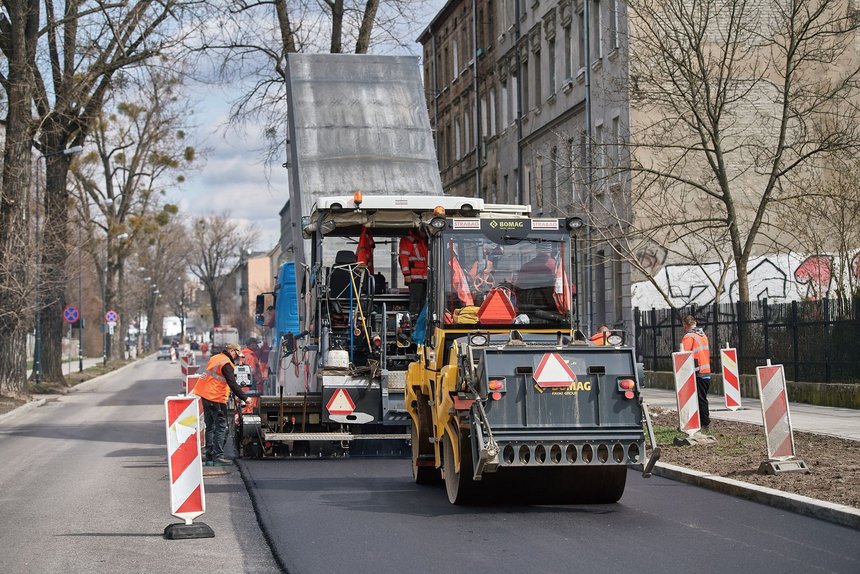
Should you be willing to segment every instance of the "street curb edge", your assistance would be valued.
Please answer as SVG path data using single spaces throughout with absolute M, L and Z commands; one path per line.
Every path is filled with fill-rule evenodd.
M 655 475 L 709 489 L 714 491 L 764 504 L 773 507 L 816 518 L 847 527 L 860 530 L 860 511 L 851 507 L 819 500 L 804 496 L 785 492 L 685 468 L 658 462 L 652 472 Z
M 47 402 L 47 399 L 37 399 L 26 403 L 0 416 L 0 423 L 18 416 L 19 415 L 34 409 L 43 405 Z

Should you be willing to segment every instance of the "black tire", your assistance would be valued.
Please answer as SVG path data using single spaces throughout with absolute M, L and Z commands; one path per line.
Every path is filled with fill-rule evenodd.
M 449 502 L 456 505 L 468 505 L 476 503 L 478 498 L 478 486 L 473 479 L 473 465 L 470 441 L 469 435 L 460 435 L 460 471 L 455 473 L 454 460 L 454 449 L 450 436 L 446 433 L 443 437 L 443 451 L 444 479 Z
M 424 485 L 431 484 L 438 484 L 441 480 L 441 474 L 439 469 L 434 466 L 419 466 L 419 462 L 421 455 L 433 454 L 433 450 L 432 446 L 429 442 L 428 437 L 420 437 L 416 425 L 413 424 L 411 431 L 411 444 L 412 474 L 415 483 Z

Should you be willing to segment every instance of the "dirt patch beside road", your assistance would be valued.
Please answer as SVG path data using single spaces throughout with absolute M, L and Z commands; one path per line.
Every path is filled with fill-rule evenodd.
M 675 411 L 653 407 L 651 412 L 662 453 L 660 461 L 666 463 L 787 492 L 853 507 L 860 508 L 860 442 L 817 434 L 794 432 L 796 454 L 811 470 L 810 474 L 796 472 L 773 475 L 757 474 L 760 463 L 768 458 L 764 429 L 759 425 L 711 419 L 710 434 L 717 438 L 717 443 L 697 446 L 676 446 L 671 442 L 674 437 L 684 435 L 678 431 L 678 417 Z

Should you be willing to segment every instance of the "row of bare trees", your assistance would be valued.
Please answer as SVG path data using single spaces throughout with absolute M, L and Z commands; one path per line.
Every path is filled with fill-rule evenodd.
M 403 22 L 414 22 L 412 8 L 424 6 L 416 0 L 388 0 L 304 2 L 255 2 L 212 0 L 140 0 L 132 3 L 97 0 L 0 0 L 0 87 L 5 95 L 2 188 L 0 199 L 0 395 L 25 395 L 26 339 L 37 307 L 41 310 L 42 372 L 46 380 L 62 381 L 60 352 L 70 247 L 75 244 L 89 255 L 102 289 L 105 307 L 145 309 L 153 340 L 157 340 L 158 295 L 167 300 L 165 309 L 185 306 L 185 288 L 179 268 L 189 266 L 188 241 L 195 236 L 206 242 L 219 241 L 211 233 L 231 228 L 226 214 L 186 228 L 176 221 L 176 207 L 167 202 L 165 194 L 182 183 L 182 174 L 199 161 L 193 145 L 187 142 L 181 81 L 187 76 L 205 77 L 207 60 L 226 78 L 251 78 L 252 87 L 236 107 L 237 121 L 249 114 L 268 118 L 273 130 L 284 121 L 276 94 L 282 81 L 286 53 L 319 49 L 321 39 L 327 50 L 364 52 L 379 41 L 415 36 Z M 243 240 L 219 246 L 215 265 L 205 259 L 206 245 L 196 251 L 202 260 L 190 269 L 209 289 L 214 315 L 218 315 L 218 280 L 210 274 L 221 272 L 254 237 L 245 233 Z M 147 276 L 160 288 L 145 287 Z M 85 148 L 78 158 L 67 150 Z M 110 339 L 110 355 L 119 338 Z M 37 230 L 33 214 L 42 216 Z M 33 190 L 41 191 L 35 206 Z M 276 22 L 269 29 L 260 22 Z

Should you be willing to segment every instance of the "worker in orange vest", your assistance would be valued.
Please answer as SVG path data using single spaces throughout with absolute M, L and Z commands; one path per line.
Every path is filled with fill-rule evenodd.
M 206 430 L 205 437 L 206 441 L 205 456 L 207 466 L 224 466 L 232 464 L 224 455 L 223 451 L 227 435 L 227 401 L 231 390 L 242 403 L 248 398 L 236 382 L 234 364 L 243 357 L 239 344 L 229 342 L 223 352 L 215 354 L 209 359 L 200 379 L 193 391 L 203 401 L 204 418 Z
M 399 265 L 410 294 L 409 311 L 414 323 L 421 309 L 426 293 L 428 274 L 428 247 L 426 235 L 422 231 L 415 229 L 410 229 L 407 235 L 402 238 L 399 243 Z
M 589 340 L 593 343 L 601 346 L 606 345 L 606 335 L 609 331 L 607 325 L 603 324 L 598 328 L 596 333 L 591 336 Z
M 709 341 L 703 330 L 697 327 L 697 323 L 694 315 L 686 315 L 683 319 L 684 334 L 681 341 L 681 350 L 686 351 L 692 351 L 694 360 L 698 403 L 699 407 L 700 423 L 703 431 L 707 431 L 710 423 L 709 406 L 707 395 L 709 389 L 711 376 Z

